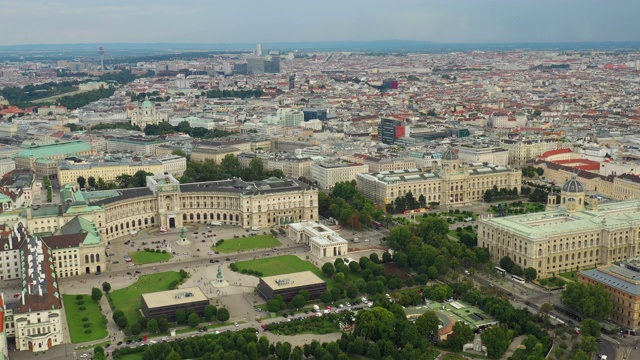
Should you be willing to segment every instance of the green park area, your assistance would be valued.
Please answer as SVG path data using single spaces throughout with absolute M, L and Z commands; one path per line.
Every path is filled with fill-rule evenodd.
M 71 338 L 71 342 L 75 344 L 80 343 L 97 340 L 104 338 L 108 335 L 102 316 L 98 302 L 93 300 L 90 295 L 63 295 L 63 299 L 66 318 Z
M 112 291 L 109 295 L 114 309 L 122 310 L 129 324 L 135 324 L 141 316 L 139 311 L 141 307 L 141 295 L 143 294 L 169 290 L 172 283 L 176 284 L 181 281 L 181 277 L 180 273 L 171 271 L 140 276 L 138 280 L 133 284 L 125 288 Z
M 279 241 L 271 235 L 259 235 L 242 238 L 223 240 L 221 244 L 214 246 L 214 250 L 223 253 L 230 253 L 250 250 L 270 248 L 281 245 L 280 241 Z
M 305 271 L 311 271 L 327 282 L 328 288 L 332 288 L 335 281 L 326 277 L 322 271 L 311 263 L 301 259 L 294 255 L 281 255 L 283 256 L 278 256 L 253 260 L 242 261 L 233 263 L 237 267 L 237 271 L 242 273 L 242 270 L 250 270 L 261 273 L 261 276 L 270 276 L 286 274 Z
M 129 255 L 132 260 L 134 264 L 145 264 L 161 262 L 166 261 L 172 258 L 171 254 L 167 252 L 143 251 L 139 251 L 135 252 L 130 252 Z
M 140 352 L 138 353 L 128 354 L 123 356 L 118 359 L 122 360 L 143 360 L 144 358 L 144 353 Z

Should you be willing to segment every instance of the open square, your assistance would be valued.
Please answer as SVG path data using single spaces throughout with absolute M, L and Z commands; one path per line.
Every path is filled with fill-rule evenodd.
M 231 253 L 241 251 L 270 248 L 281 245 L 280 241 L 270 235 L 258 235 L 243 238 L 231 239 L 225 239 L 223 243 L 218 246 L 214 246 L 214 250 L 223 253 Z
M 144 264 L 155 263 L 159 262 L 166 261 L 172 258 L 172 255 L 169 253 L 162 253 L 142 251 L 135 252 L 130 252 L 129 255 L 132 260 L 134 264 Z
M 63 299 L 66 318 L 71 338 L 71 342 L 75 344 L 80 343 L 97 340 L 104 338 L 108 335 L 105 324 L 103 322 L 101 313 L 98 302 L 94 301 L 89 295 L 63 295 Z M 85 331 L 92 330 L 87 334 Z M 83 297 L 80 299 L 76 298 L 79 296 Z M 90 325 L 85 327 L 85 323 Z
M 173 281 L 180 281 L 180 274 L 177 272 L 165 272 L 141 276 L 135 283 L 125 288 L 112 291 L 110 295 L 114 308 L 123 311 L 127 319 L 129 324 L 135 324 L 142 316 L 140 312 L 141 306 L 141 296 L 142 294 L 168 290 L 170 285 Z

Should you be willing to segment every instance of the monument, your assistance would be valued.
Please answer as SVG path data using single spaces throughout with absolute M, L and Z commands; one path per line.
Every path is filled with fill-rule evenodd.
M 480 354 L 486 356 L 487 356 L 487 347 L 482 345 L 481 335 L 478 333 L 476 333 L 474 339 L 472 343 L 464 344 L 463 347 L 463 351 L 473 353 Z
M 221 267 L 219 264 L 218 267 L 216 278 L 215 280 L 211 282 L 211 285 L 216 288 L 219 288 L 229 286 L 228 282 L 225 280 L 222 274 Z
M 189 240 L 187 238 L 184 227 L 182 227 L 180 238 L 177 242 L 177 245 L 182 246 L 189 245 L 191 244 Z

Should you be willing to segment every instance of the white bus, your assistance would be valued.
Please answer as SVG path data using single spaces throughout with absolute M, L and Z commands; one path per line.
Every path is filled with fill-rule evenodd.
M 504 276 L 506 275 L 506 270 L 503 269 L 499 267 L 495 267 L 496 272 L 501 275 Z
M 515 275 L 512 275 L 512 280 L 515 282 L 517 282 L 521 284 L 525 284 L 525 279 L 522 278 Z

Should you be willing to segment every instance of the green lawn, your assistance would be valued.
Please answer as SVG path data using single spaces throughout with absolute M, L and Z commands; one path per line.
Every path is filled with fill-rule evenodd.
M 169 253 L 159 253 L 143 251 L 138 251 L 136 252 L 130 252 L 129 254 L 134 264 L 144 264 L 155 263 L 159 262 L 166 261 L 172 258 L 172 255 Z
M 239 272 L 243 269 L 258 271 L 262 272 L 263 276 L 269 276 L 285 274 L 306 271 L 311 271 L 327 282 L 327 288 L 332 288 L 335 282 L 331 279 L 326 277 L 322 271 L 311 263 L 307 261 L 302 260 L 296 256 L 292 255 L 284 255 L 280 256 L 236 262 Z
M 568 272 L 557 274 L 561 277 L 574 281 L 578 281 L 578 271 L 571 271 L 569 272 Z M 589 270 L 587 269 L 581 269 L 580 271 Z M 588 268 L 591 269 L 593 268 Z
M 214 250 L 223 253 L 231 253 L 241 251 L 259 249 L 270 248 L 281 245 L 281 242 L 279 241 L 271 235 L 258 235 L 244 238 L 232 239 L 225 239 L 223 243 L 220 246 L 214 247 Z
M 71 342 L 75 344 L 80 343 L 97 340 L 104 338 L 108 335 L 105 324 L 103 322 L 101 313 L 98 302 L 96 302 L 88 295 L 82 295 L 82 299 L 76 299 L 76 295 L 63 295 L 63 300 L 67 322 L 71 338 Z M 90 334 L 84 333 L 88 329 L 92 330 Z M 84 324 L 90 324 L 90 327 L 84 327 Z M 79 310 L 82 306 L 86 308 L 85 310 Z
M 169 290 L 170 283 L 174 281 L 180 281 L 180 273 L 173 271 L 140 276 L 136 282 L 128 287 L 112 291 L 110 295 L 114 308 L 122 310 L 127 318 L 129 324 L 135 324 L 141 316 L 139 311 L 141 307 L 141 295 L 143 294 Z

